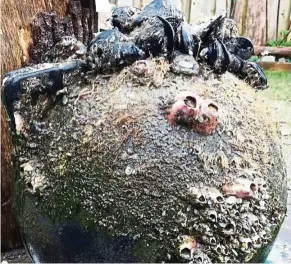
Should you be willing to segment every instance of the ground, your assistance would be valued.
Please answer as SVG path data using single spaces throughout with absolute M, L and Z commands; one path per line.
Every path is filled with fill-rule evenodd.
M 291 103 L 291 91 L 290 87 L 291 79 L 291 73 L 275 73 L 267 72 L 267 76 L 269 81 L 270 88 L 260 93 L 266 98 L 266 101 L 271 105 L 275 112 L 279 122 L 282 133 L 282 146 L 285 160 L 287 165 L 289 194 L 287 215 L 271 252 L 267 260 L 267 263 L 291 263 Z M 1 261 L 5 260 L 11 263 L 26 263 L 31 262 L 24 249 L 17 249 L 1 256 Z

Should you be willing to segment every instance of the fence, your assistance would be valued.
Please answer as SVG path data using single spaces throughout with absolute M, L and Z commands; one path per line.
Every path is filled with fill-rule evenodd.
M 268 41 L 277 39 L 279 36 L 282 30 L 288 31 L 291 27 L 291 0 L 176 0 L 181 3 L 181 8 L 189 22 L 194 23 L 206 18 L 221 15 L 225 15 L 234 18 L 239 27 L 240 34 L 251 38 L 255 45 L 265 45 Z M 117 6 L 131 5 L 141 7 L 152 1 L 150 0 L 111 0 L 110 2 L 119 5 Z M 291 41 L 291 32 L 288 37 Z

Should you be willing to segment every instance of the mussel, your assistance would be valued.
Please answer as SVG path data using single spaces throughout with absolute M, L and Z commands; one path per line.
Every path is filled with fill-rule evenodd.
M 144 52 L 135 45 L 127 36 L 122 33 L 117 29 L 113 29 L 111 30 L 107 30 L 98 35 L 92 40 L 87 49 L 88 51 L 88 57 L 91 62 L 93 67 L 103 71 L 111 71 L 117 68 L 120 68 L 131 64 L 137 60 L 143 58 Z
M 254 48 L 252 43 L 248 38 L 242 37 L 234 37 L 236 38 L 232 38 L 225 40 L 224 39 L 224 44 L 229 52 L 239 57 L 244 60 L 248 60 L 253 54 L 254 52 Z
M 134 23 L 137 17 L 140 13 L 141 12 L 139 8 L 128 6 L 124 6 L 126 7 L 119 7 L 114 10 L 112 14 L 111 21 L 113 27 L 117 27 L 122 33 L 130 33 L 133 29 L 135 25 Z
M 230 62 L 230 56 L 224 44 L 218 39 L 211 44 L 207 47 L 202 50 L 200 54 L 201 59 L 205 61 L 206 61 L 208 65 L 212 68 L 214 73 L 221 74 L 225 73 L 227 70 L 229 66 Z
M 141 25 L 133 30 L 129 36 L 136 45 L 137 46 L 146 53 L 147 56 L 157 56 L 159 55 L 166 56 L 172 52 L 174 48 L 174 33 L 171 25 L 166 20 L 159 16 L 153 16 L 144 21 Z

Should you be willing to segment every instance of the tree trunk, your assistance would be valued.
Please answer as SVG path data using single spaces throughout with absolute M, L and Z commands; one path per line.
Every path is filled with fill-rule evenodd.
M 66 10 L 67 0 L 24 0 L 20 1 L 16 0 L 3 0 L 1 3 L 1 9 L 2 13 L 0 17 L 1 25 L 1 75 L 2 75 L 11 70 L 20 68 L 22 64 L 28 60 L 28 50 L 31 40 L 29 24 L 34 15 L 41 11 L 56 11 L 60 15 L 64 15 Z M 6 114 L 3 105 L 1 104 L 1 183 L 1 208 L 2 212 L 1 217 L 1 249 L 4 250 L 14 248 L 21 245 L 21 241 L 18 230 L 17 225 L 12 213 L 12 179 L 11 156 L 12 147 L 9 132 L 6 121 Z
M 7 125 L 6 118 L 6 114 L 3 106 L 1 103 L 1 232 L 1 246 L 3 250 L 13 248 L 21 245 L 21 241 L 16 223 L 12 213 L 12 179 L 11 156 L 11 149 L 12 151 L 11 141 Z

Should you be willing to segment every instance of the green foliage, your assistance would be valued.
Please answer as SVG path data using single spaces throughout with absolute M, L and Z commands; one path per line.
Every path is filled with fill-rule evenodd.
M 288 30 L 281 30 L 279 36 L 277 40 L 272 40 L 267 43 L 268 46 L 275 47 L 280 46 L 291 47 L 291 41 L 286 41 L 289 33 L 291 34 Z
M 258 61 L 258 56 L 252 56 L 249 60 L 249 61 L 254 62 Z

